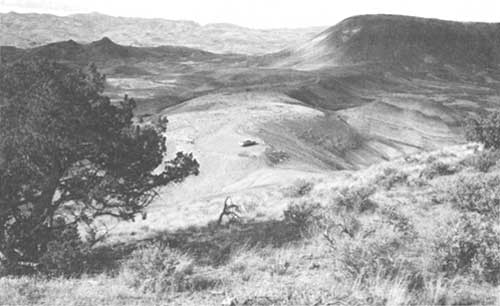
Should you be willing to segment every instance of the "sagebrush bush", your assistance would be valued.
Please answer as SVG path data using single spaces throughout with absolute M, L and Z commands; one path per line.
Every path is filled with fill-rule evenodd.
M 186 277 L 192 274 L 193 270 L 193 261 L 188 257 L 178 252 L 167 247 L 163 247 L 156 245 L 150 245 L 134 251 L 126 262 L 124 262 L 122 275 L 124 275 L 127 284 L 144 292 L 161 293 L 169 291 L 181 291 L 186 289 Z
M 268 161 L 271 165 L 277 165 L 286 161 L 290 159 L 290 155 L 287 152 L 279 150 L 276 150 L 272 148 L 266 148 L 264 153 Z
M 441 270 L 450 277 L 456 274 L 469 275 L 471 274 L 481 281 L 485 281 L 494 285 L 498 284 L 500 280 L 500 230 L 495 221 L 478 213 L 462 213 L 458 220 L 449 226 L 444 232 L 442 237 L 436 241 L 435 248 L 435 256 Z
M 408 175 L 408 174 L 399 170 L 392 168 L 385 168 L 382 174 L 378 175 L 375 179 L 375 183 L 384 188 L 388 190 L 392 189 L 395 185 L 407 183 Z
M 287 222 L 292 223 L 304 231 L 308 230 L 311 226 L 318 223 L 322 216 L 322 212 L 323 208 L 319 203 L 310 203 L 306 201 L 301 201 L 299 202 L 294 202 L 290 203 L 286 210 L 283 212 L 284 216 L 284 220 Z
M 325 212 L 319 224 L 319 228 L 324 231 L 324 236 L 329 242 L 331 247 L 337 248 L 334 241 L 345 236 L 352 238 L 357 237 L 362 229 L 362 225 L 355 213 L 351 212 L 340 212 L 335 209 Z
M 456 208 L 468 212 L 477 212 L 487 217 L 493 218 L 497 220 L 500 218 L 500 176 L 496 174 L 481 174 L 465 175 L 460 176 L 449 188 L 448 192 L 450 199 Z
M 441 161 L 434 161 L 423 169 L 420 174 L 420 177 L 429 180 L 439 176 L 444 176 L 451 175 L 457 173 L 460 169 L 461 168 L 457 165 L 453 165 L 445 163 Z
M 386 207 L 380 211 L 384 221 L 388 224 L 393 227 L 396 232 L 400 233 L 401 237 L 407 240 L 411 241 L 417 237 L 417 233 L 415 229 L 414 225 L 411 221 L 410 218 L 401 213 L 397 208 L 393 207 Z
M 494 166 L 495 166 L 500 158 L 500 151 L 496 150 L 485 150 L 479 153 L 474 154 L 467 158 L 462 161 L 462 164 L 468 167 L 471 167 L 481 172 L 487 172 Z
M 374 194 L 376 190 L 372 187 L 362 186 L 353 187 L 345 188 L 339 191 L 338 195 L 334 197 L 333 202 L 333 208 L 343 211 L 352 211 L 356 212 L 361 213 L 368 211 L 373 211 L 377 208 L 377 204 L 369 198 Z
M 40 302 L 47 294 L 42 285 L 34 279 L 22 279 L 17 285 L 16 292 L 22 302 L 23 305 L 36 305 L 40 304 Z
M 218 282 L 217 280 L 207 276 L 194 274 L 194 260 L 188 256 L 168 247 L 163 247 L 155 244 L 151 244 L 134 251 L 123 264 L 121 276 L 130 287 L 136 288 L 144 292 L 149 292 L 159 294 L 175 292 L 202 290 L 216 286 Z
M 285 188 L 284 192 L 286 196 L 291 197 L 302 197 L 308 194 L 312 191 L 314 187 L 314 183 L 310 181 L 308 181 L 304 179 L 298 179 L 290 186 L 286 188 Z
M 337 241 L 336 252 L 337 259 L 340 264 L 341 269 L 348 272 L 351 277 L 362 282 L 379 277 L 386 279 L 393 279 L 399 275 L 405 274 L 410 278 L 408 283 L 413 287 L 418 286 L 417 282 L 421 282 L 421 274 L 416 264 L 412 262 L 405 252 L 407 248 L 407 241 L 403 235 L 387 224 L 382 223 L 376 225 L 363 228 L 355 237 L 350 237 L 344 236 L 344 239 Z
M 490 112 L 485 116 L 480 117 L 478 116 L 467 118 L 465 129 L 466 135 L 467 140 L 482 143 L 486 149 L 492 148 L 499 149 L 500 147 L 500 111 L 493 111 L 495 112 Z
M 495 298 L 492 294 L 490 286 L 485 286 L 485 284 L 477 283 L 467 277 L 459 277 L 449 278 L 442 276 L 435 276 L 425 282 L 425 287 L 422 293 L 416 297 L 415 303 L 411 305 L 497 305 Z

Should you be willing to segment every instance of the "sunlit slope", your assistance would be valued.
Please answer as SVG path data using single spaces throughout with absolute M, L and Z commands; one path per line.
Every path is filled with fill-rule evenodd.
M 420 150 L 433 150 L 448 145 L 456 144 L 462 141 L 461 132 L 462 134 L 461 118 L 459 114 L 451 108 L 444 106 L 437 102 L 416 100 L 406 97 L 403 103 L 396 98 L 376 102 L 360 107 L 344 110 L 339 112 L 351 126 L 368 138 L 381 138 L 397 144 L 403 147 L 414 148 Z
M 242 192 L 249 189 L 283 184 L 300 177 L 342 169 L 354 169 L 404 153 L 403 149 L 390 143 L 365 139 L 352 128 L 343 119 L 333 112 L 323 111 L 309 107 L 283 94 L 268 92 L 246 92 L 242 93 L 206 95 L 165 110 L 161 115 L 167 117 L 169 121 L 167 134 L 169 151 L 172 155 L 179 151 L 192 152 L 201 164 L 201 174 L 197 177 L 189 178 L 187 182 L 173 189 L 169 199 L 187 200 L 186 197 L 197 198 L 215 196 L 222 193 Z M 245 140 L 253 140 L 257 144 L 247 147 L 241 146 Z

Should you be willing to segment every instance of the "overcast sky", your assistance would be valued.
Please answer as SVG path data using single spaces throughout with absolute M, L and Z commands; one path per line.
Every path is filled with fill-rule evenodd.
M 11 11 L 24 12 L 52 13 L 58 15 L 66 15 L 76 13 L 97 12 L 117 16 L 142 17 L 150 18 L 155 17 L 178 20 L 192 20 L 202 24 L 218 22 L 231 23 L 256 28 L 291 27 L 298 27 L 324 25 L 332 25 L 345 18 L 360 14 L 389 13 L 463 21 L 473 21 L 500 22 L 500 0 L 413 0 L 409 1 L 399 0 L 242 0 L 89 0 L 0 0 L 0 12 L 7 12 Z

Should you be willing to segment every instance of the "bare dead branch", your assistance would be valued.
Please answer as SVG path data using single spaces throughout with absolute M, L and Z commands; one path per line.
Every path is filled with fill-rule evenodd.
M 224 216 L 228 216 L 229 220 L 240 220 L 241 218 L 239 214 L 241 210 L 240 209 L 238 205 L 232 203 L 232 199 L 229 197 L 227 197 L 224 202 L 224 206 L 222 211 L 218 219 L 217 225 L 220 226 L 222 223 Z M 231 204 L 228 203 L 231 202 Z

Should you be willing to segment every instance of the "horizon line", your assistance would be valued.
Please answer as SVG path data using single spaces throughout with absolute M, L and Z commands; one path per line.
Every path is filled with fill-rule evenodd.
M 255 27 L 242 25 L 230 22 L 211 22 L 203 23 L 195 20 L 185 19 L 171 19 L 163 17 L 150 17 L 136 16 L 114 15 L 97 11 L 63 13 L 35 11 L 18 11 L 14 10 L 2 11 L 0 8 L 0 14 L 38 15 L 49 15 L 59 17 L 70 17 L 80 15 L 98 15 L 115 18 L 124 18 L 150 20 L 158 20 L 182 22 L 187 22 L 196 24 L 200 26 L 217 25 L 230 25 L 255 30 L 263 30 L 290 29 L 324 28 L 328 28 L 347 19 L 360 16 L 374 16 L 379 15 L 384 16 L 397 16 L 418 18 L 463 23 L 480 23 L 495 24 L 500 23 L 500 21 L 496 22 L 480 21 L 472 21 L 456 20 L 443 18 L 429 17 L 425 17 L 414 15 L 387 13 L 378 13 L 356 14 L 341 19 L 333 23 L 326 25 L 325 24 L 321 25 L 295 26 L 289 27 L 284 26 L 280 27 Z

